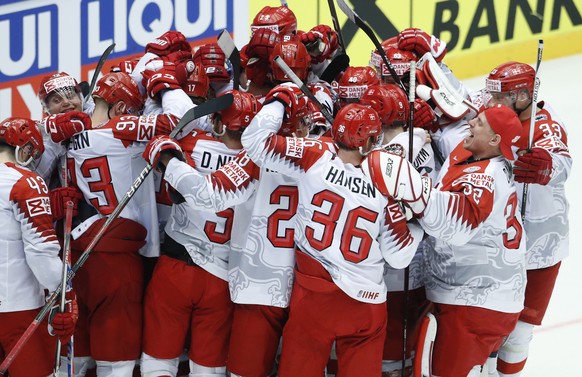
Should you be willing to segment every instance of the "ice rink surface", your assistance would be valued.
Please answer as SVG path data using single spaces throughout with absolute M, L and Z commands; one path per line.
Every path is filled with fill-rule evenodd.
M 523 375 L 525 377 L 553 376 L 558 377 L 582 377 L 582 357 L 580 353 L 582 346 L 582 257 L 581 253 L 582 239 L 582 121 L 577 118 L 582 115 L 582 77 L 579 72 L 582 67 L 582 54 L 564 58 L 542 61 L 539 75 L 541 80 L 538 101 L 545 100 L 553 108 L 564 123 L 568 133 L 568 142 L 573 161 L 573 167 L 565 190 L 570 203 L 570 255 L 562 264 L 553 295 L 542 326 L 535 329 L 530 349 L 530 354 Z M 485 76 L 462 81 L 471 89 L 480 89 L 484 86 Z M 532 58 L 535 58 L 535 45 L 532 49 Z M 536 62 L 528 62 L 534 66 Z

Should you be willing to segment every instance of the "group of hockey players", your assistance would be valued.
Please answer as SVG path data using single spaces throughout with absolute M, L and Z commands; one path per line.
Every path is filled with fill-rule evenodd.
M 62 342 L 61 376 L 72 364 L 75 376 L 84 376 L 95 367 L 97 377 L 131 377 L 137 364 L 143 377 L 177 376 L 181 360 L 187 360 L 189 376 L 411 376 L 413 359 L 426 358 L 433 376 L 519 376 L 525 365 L 534 327 L 542 322 L 562 260 L 568 255 L 568 205 L 563 187 L 571 168 L 566 129 L 546 103 L 533 100 L 537 74 L 529 64 L 508 61 L 492 69 L 482 90 L 471 91 L 445 66 L 446 43 L 420 29 L 407 28 L 372 53 L 369 66 L 339 66 L 333 61 L 346 54 L 334 29 L 322 24 L 302 33 L 291 8 L 265 6 L 252 21 L 250 40 L 233 65 L 217 43 L 193 47 L 179 31 L 169 31 L 147 44 L 144 55 L 114 67 L 99 80 L 92 93 L 83 93 L 75 78 L 63 72 L 44 77 L 38 95 L 47 116 L 40 121 L 15 116 L 0 122 L 1 209 L 0 361 L 8 355 L 44 305 L 46 293 L 55 291 L 63 279 L 63 245 L 71 245 L 71 264 L 83 262 L 64 294 L 65 310 L 55 307 L 7 368 L 11 377 L 41 377 L 54 373 L 56 337 Z M 429 358 L 414 351 L 430 340 L 419 330 L 428 312 L 436 317 L 437 331 Z M 191 108 L 200 108 L 229 94 L 233 101 L 207 115 L 179 122 Z M 305 85 L 295 86 L 277 55 Z M 68 360 L 66 346 L 73 338 L 74 360 Z

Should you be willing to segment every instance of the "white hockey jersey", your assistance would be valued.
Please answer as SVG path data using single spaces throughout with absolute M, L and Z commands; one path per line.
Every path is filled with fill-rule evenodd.
M 538 269 L 553 266 L 569 255 L 569 205 L 565 192 L 565 183 L 569 176 L 572 165 L 572 158 L 569 152 L 567 136 L 567 131 L 552 109 L 543 102 L 539 102 L 541 110 L 536 113 L 534 135 L 532 146 L 546 149 L 552 155 L 552 173 L 550 181 L 547 185 L 529 184 L 524 224 L 527 242 L 527 269 Z M 527 139 L 529 135 L 530 123 L 529 119 L 522 122 L 524 127 L 520 141 L 520 149 L 527 149 Z M 523 189 L 523 184 L 517 182 L 517 192 L 521 208 Z
M 514 313 L 522 311 L 526 279 L 525 268 L 525 239 L 520 218 L 517 196 L 510 165 L 502 156 L 473 162 L 470 154 L 460 143 L 445 163 L 439 175 L 437 186 L 432 192 L 420 223 L 430 236 L 424 253 L 425 287 L 428 299 L 434 302 L 456 305 L 481 307 L 502 312 Z
M 28 310 L 43 306 L 45 302 L 44 288 L 54 292 L 60 283 L 63 265 L 58 255 L 60 248 L 53 226 L 47 186 L 40 176 L 25 168 L 19 167 L 12 163 L 0 163 L 0 209 L 3 213 L 0 217 L 0 312 L 8 312 Z
M 233 231 L 234 209 L 228 208 L 216 213 L 200 210 L 195 206 L 191 206 L 188 201 L 180 204 L 174 204 L 165 229 L 166 233 L 173 239 L 185 247 L 192 259 L 196 264 L 210 273 L 224 280 L 228 280 L 228 265 L 231 235 Z M 218 170 L 223 165 L 236 157 L 241 149 L 230 149 L 223 143 L 215 138 L 210 134 L 195 131 L 191 134 L 180 140 L 180 145 L 189 158 L 190 164 L 204 176 Z
M 275 136 L 283 120 L 284 106 L 276 101 L 263 107 L 253 120 L 243 135 L 242 142 L 249 155 L 258 165 L 295 178 L 298 182 L 299 197 L 295 228 L 295 243 L 299 249 L 319 261 L 330 274 L 335 284 L 349 296 L 359 301 L 378 304 L 385 301 L 387 292 L 383 277 L 385 260 L 395 268 L 403 268 L 410 262 L 422 236 L 422 230 L 411 224 L 406 224 L 404 217 L 397 205 L 381 195 L 359 167 L 344 163 L 318 140 Z
M 69 172 L 72 184 L 77 186 L 83 194 L 85 199 L 98 213 L 84 221 L 72 231 L 72 238 L 77 239 L 98 219 L 111 214 L 121 199 L 130 189 L 134 181 L 144 170 L 146 163 L 142 156 L 148 141 L 163 130 L 164 134 L 178 122 L 174 116 L 160 115 L 137 116 L 129 115 L 114 118 L 102 125 L 93 125 L 93 129 L 75 135 L 72 139 L 68 150 Z M 148 175 L 120 214 L 120 217 L 133 220 L 144 226 L 148 232 L 145 245 L 139 253 L 148 257 L 159 255 L 159 236 L 154 185 L 152 175 Z

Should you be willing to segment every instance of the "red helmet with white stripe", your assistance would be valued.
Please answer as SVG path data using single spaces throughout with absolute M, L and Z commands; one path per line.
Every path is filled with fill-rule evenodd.
M 288 7 L 280 6 L 277 7 L 265 6 L 255 16 L 251 25 L 251 32 L 254 33 L 254 31 L 260 28 L 267 28 L 274 31 L 280 35 L 287 35 L 296 34 L 297 30 L 297 20 L 295 14 Z
M 512 61 L 500 65 L 494 68 L 486 79 L 486 89 L 491 92 L 509 92 L 523 89 L 527 89 L 529 96 L 532 97 L 533 93 L 535 77 L 535 70 L 530 65 Z
M 349 102 L 358 102 L 362 95 L 370 86 L 379 84 L 380 82 L 374 69 L 368 66 L 356 66 L 358 67 L 349 66 L 345 71 L 338 83 L 338 91 L 340 100 L 344 103 Z
M 232 90 L 225 93 L 232 93 L 234 98 L 232 105 L 225 109 L 219 112 L 222 123 L 226 129 L 237 131 L 246 128 L 262 106 L 253 94 L 246 92 Z
M 194 69 L 187 78 L 186 82 L 182 85 L 182 89 L 191 97 L 206 99 L 208 95 L 208 91 L 210 86 L 210 82 L 208 77 L 203 66 L 199 63 L 195 63 Z
M 273 76 L 273 79 L 282 82 L 289 82 L 291 81 L 279 66 L 274 61 L 275 56 L 280 56 L 283 60 L 299 78 L 304 82 L 306 81 L 310 67 L 311 62 L 311 58 L 304 44 L 297 40 L 285 40 L 276 44 L 271 55 L 271 68 Z
M 381 45 L 387 57 L 394 69 L 397 75 L 402 79 L 410 70 L 410 62 L 418 60 L 417 56 L 411 51 L 403 50 L 398 48 L 397 37 L 393 37 L 381 43 Z M 374 67 L 378 75 L 383 82 L 394 82 L 387 66 L 384 62 L 380 54 L 376 50 L 372 52 L 369 64 L 370 66 Z

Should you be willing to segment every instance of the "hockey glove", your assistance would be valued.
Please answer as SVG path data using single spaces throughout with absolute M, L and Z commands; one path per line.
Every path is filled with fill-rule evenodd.
M 307 49 L 311 58 L 312 64 L 320 63 L 329 58 L 332 52 L 329 40 L 327 36 L 320 32 L 312 30 L 306 33 L 301 34 L 300 39 Z
M 517 182 L 538 184 L 543 185 L 547 185 L 551 179 L 552 171 L 552 158 L 549 152 L 542 148 L 532 148 L 531 152 L 528 152 L 518 157 L 518 158 L 515 162 L 514 177 Z
M 414 127 L 422 128 L 431 132 L 436 132 L 439 128 L 438 118 L 433 110 L 427 102 L 421 99 L 417 98 L 414 103 Z
M 173 63 L 163 61 L 158 58 L 147 63 L 145 69 L 142 73 L 142 85 L 145 87 L 150 98 L 155 98 L 157 94 L 163 90 L 172 89 L 181 89 L 181 87 L 187 80 L 189 75 L 194 68 L 194 63 L 190 61 L 176 65 Z
M 186 160 L 183 152 L 179 144 L 167 135 L 160 135 L 153 138 L 147 145 L 142 155 L 144 159 L 152 165 L 154 169 L 162 173 L 165 171 L 165 165 L 160 163 L 160 158 L 162 153 L 166 153 L 183 161 Z
M 85 113 L 76 111 L 70 111 L 65 113 L 51 115 L 45 119 L 45 130 L 50 135 L 52 142 L 59 143 L 68 140 L 73 136 L 86 130 L 90 130 L 92 124 L 90 116 Z
M 253 57 L 257 57 L 265 61 L 269 61 L 270 55 L 273 50 L 275 45 L 280 42 L 280 35 L 269 29 L 263 28 L 255 31 L 252 35 L 247 48 L 246 52 L 249 58 Z
M 441 62 L 447 52 L 446 43 L 433 35 L 429 35 L 421 29 L 415 28 L 407 28 L 400 32 L 397 38 L 398 48 L 405 50 L 414 52 L 421 56 L 428 52 L 430 52 L 437 62 Z
M 52 215 L 53 221 L 57 221 L 63 219 L 66 213 L 66 205 L 69 200 L 73 203 L 73 217 L 78 216 L 78 207 L 79 201 L 83 199 L 83 194 L 75 187 L 60 187 L 50 191 L 49 195 Z
M 58 336 L 63 344 L 67 344 L 74 333 L 75 326 L 77 322 L 79 314 L 78 306 L 75 293 L 71 290 L 66 292 L 65 297 L 66 303 L 64 312 L 59 312 L 59 307 L 55 306 L 49 317 L 49 329 L 48 327 L 49 334 Z
M 289 83 L 285 83 L 277 86 L 267 93 L 264 104 L 267 104 L 274 101 L 278 101 L 285 106 L 285 113 L 284 120 L 289 122 L 295 120 L 298 114 L 303 114 L 308 105 L 308 98 L 296 85 Z
M 186 38 L 181 32 L 175 31 L 168 31 L 161 36 L 146 45 L 145 52 L 150 52 L 155 54 L 159 56 L 165 56 L 173 52 L 180 51 L 192 51 L 192 47 Z
M 230 76 L 225 66 L 226 60 L 225 54 L 220 48 L 217 43 L 202 45 L 194 54 L 193 59 L 195 63 L 200 63 L 205 69 L 205 71 L 211 82 L 215 82 L 226 83 L 230 81 Z

